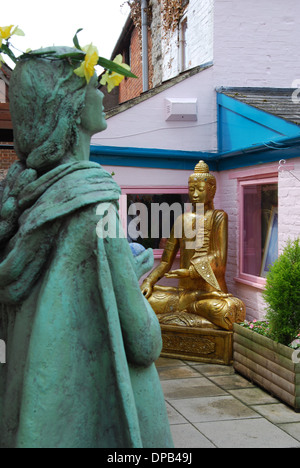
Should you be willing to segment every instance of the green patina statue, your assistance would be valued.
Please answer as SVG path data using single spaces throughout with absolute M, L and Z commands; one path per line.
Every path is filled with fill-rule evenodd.
M 0 447 L 5 448 L 86 448 L 173 447 L 164 399 L 154 362 L 159 357 L 162 345 L 160 327 L 154 312 L 140 291 L 138 278 L 153 266 L 152 253 L 147 251 L 135 258 L 126 239 L 103 237 L 96 234 L 96 227 L 99 223 L 99 205 L 103 205 L 102 215 L 112 217 L 118 228 L 118 202 L 120 190 L 110 175 L 97 164 L 89 162 L 90 139 L 92 135 L 107 128 L 102 103 L 103 96 L 97 89 L 96 75 L 89 83 L 76 75 L 69 61 L 27 56 L 19 61 L 12 75 L 10 86 L 10 104 L 14 130 L 15 146 L 19 161 L 12 166 L 0 189 L 0 339 L 5 341 L 7 348 L 6 365 L 0 365 Z M 56 48 L 59 53 L 72 52 L 72 49 Z

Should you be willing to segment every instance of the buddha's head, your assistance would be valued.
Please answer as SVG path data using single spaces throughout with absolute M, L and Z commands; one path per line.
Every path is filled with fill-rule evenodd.
M 189 191 L 190 201 L 194 207 L 197 203 L 201 203 L 205 205 L 207 209 L 214 209 L 213 201 L 215 196 L 216 190 L 216 180 L 214 176 L 209 172 L 209 167 L 204 161 L 200 161 L 196 166 L 194 172 L 189 179 Z

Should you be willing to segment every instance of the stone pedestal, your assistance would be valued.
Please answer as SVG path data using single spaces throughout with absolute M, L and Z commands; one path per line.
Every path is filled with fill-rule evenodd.
M 163 357 L 182 359 L 207 363 L 228 365 L 232 365 L 233 355 L 233 332 L 219 329 L 199 328 L 191 328 L 178 326 L 166 325 L 161 324 L 163 343 L 163 349 L 161 355 Z

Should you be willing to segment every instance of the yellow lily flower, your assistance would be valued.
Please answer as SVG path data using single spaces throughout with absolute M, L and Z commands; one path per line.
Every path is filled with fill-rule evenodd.
M 2 45 L 3 40 L 8 40 L 11 36 L 15 35 L 24 36 L 24 32 L 20 29 L 17 27 L 14 28 L 14 25 L 9 25 L 11 26 L 0 27 L 0 48 Z
M 111 72 L 111 74 L 108 70 L 103 76 L 100 82 L 100 84 L 105 85 L 107 84 L 107 88 L 108 92 L 111 92 L 115 87 L 120 85 L 124 78 L 124 76 L 119 74 L 115 72 Z M 116 63 L 124 68 L 128 70 L 130 70 L 130 66 L 124 63 L 122 63 L 123 58 L 121 54 L 119 54 L 112 62 Z
M 97 65 L 99 57 L 98 50 L 96 47 L 91 44 L 81 49 L 86 53 L 85 59 L 82 63 L 80 67 L 75 70 L 74 71 L 75 74 L 81 77 L 85 77 L 87 82 L 88 83 L 89 83 L 95 72 L 95 66 Z
M 3 39 L 4 40 L 6 40 L 10 38 L 12 33 L 13 25 L 9 25 L 11 26 L 1 27 L 0 28 L 0 46 L 2 46 Z
M 25 34 L 18 26 L 16 27 L 15 28 L 12 33 L 12 35 L 23 36 L 25 36 Z

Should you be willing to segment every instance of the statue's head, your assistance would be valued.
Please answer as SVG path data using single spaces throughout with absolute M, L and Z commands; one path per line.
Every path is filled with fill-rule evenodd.
M 14 131 L 14 138 L 15 148 L 19 159 L 25 161 L 27 167 L 39 170 L 46 170 L 58 164 L 66 154 L 72 154 L 78 142 L 80 130 L 87 131 L 91 135 L 107 128 L 102 108 L 103 95 L 96 88 L 98 83 L 96 76 L 87 84 L 85 79 L 75 75 L 74 68 L 68 59 L 42 58 L 28 55 L 23 59 L 19 60 L 12 74 L 10 85 L 10 107 Z M 76 52 L 76 49 L 61 47 L 55 47 L 41 50 L 53 50 L 58 55 Z
M 198 203 L 202 203 L 206 205 L 210 209 L 214 209 L 213 201 L 215 196 L 216 190 L 216 180 L 214 176 L 209 171 L 209 167 L 204 161 L 200 161 L 196 166 L 194 172 L 189 179 L 189 190 L 190 202 L 194 205 Z

